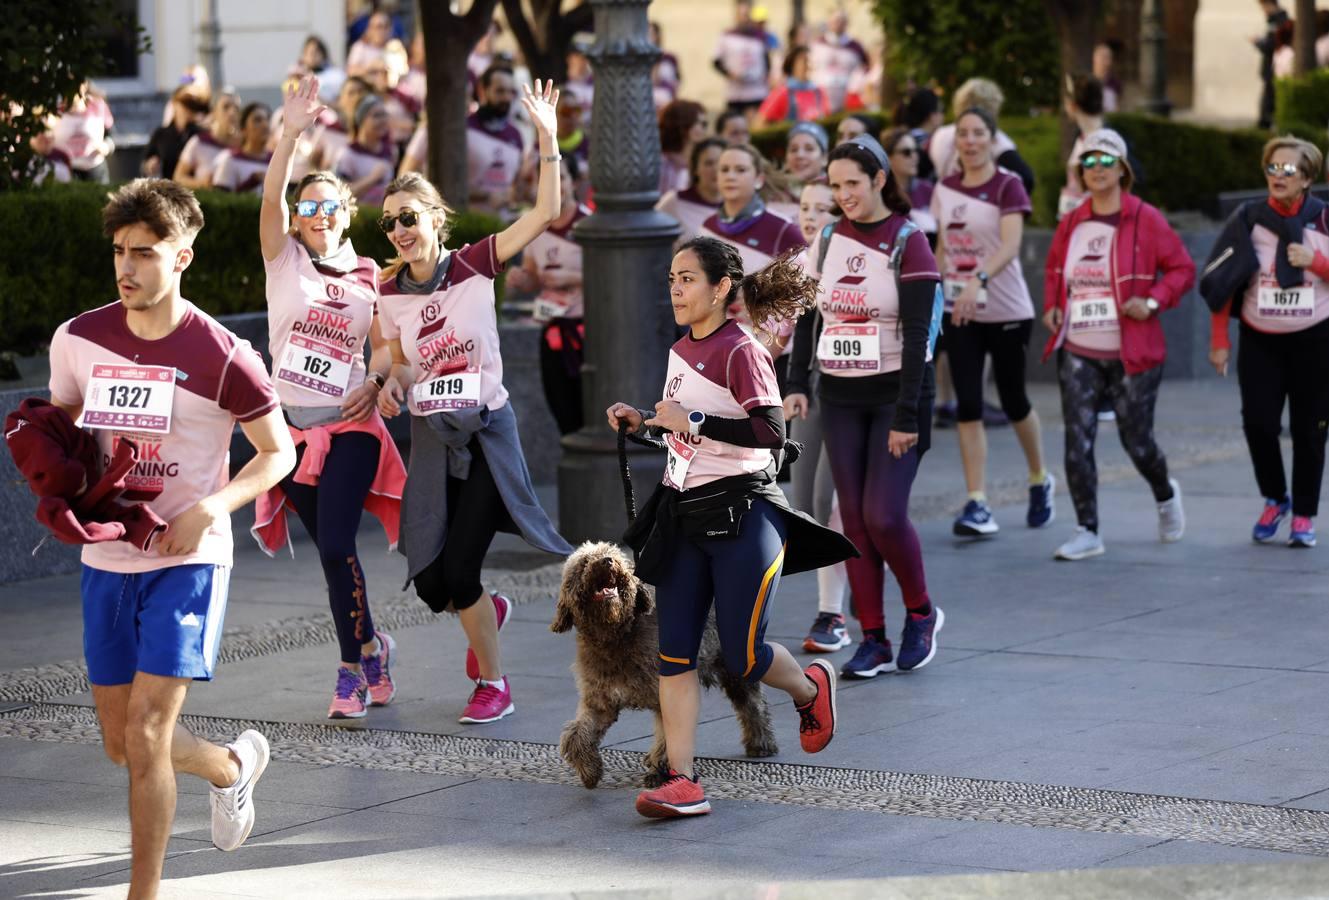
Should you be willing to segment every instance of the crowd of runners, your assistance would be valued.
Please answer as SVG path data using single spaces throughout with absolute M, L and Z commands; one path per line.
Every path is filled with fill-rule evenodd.
M 977 78 L 958 90 L 949 126 L 932 91 L 913 91 L 879 140 L 867 118 L 845 118 L 834 138 L 813 121 L 789 128 L 784 168 L 775 168 L 746 137 L 754 117 L 843 103 L 852 91 L 755 103 L 734 73 L 752 29 L 737 28 L 719 54 L 735 95 L 712 136 L 699 113 L 669 98 L 660 112 L 667 174 L 659 206 L 682 226 L 661 300 L 667 295 L 679 330 L 658 397 L 624 397 L 591 422 L 664 447 L 667 473 L 638 519 L 639 576 L 656 586 L 660 692 L 669 768 L 636 802 L 643 816 L 690 816 L 710 810 L 692 757 L 700 702 L 697 654 L 712 610 L 730 674 L 780 689 L 794 700 L 802 749 L 816 754 L 836 733 L 836 680 L 921 669 L 935 657 L 946 615 L 928 591 L 924 547 L 909 517 L 910 491 L 939 425 L 956 429 L 965 497 L 952 529 L 957 536 L 989 540 L 1000 532 L 986 493 L 988 428 L 1008 422 L 1028 470 L 1027 528 L 1054 525 L 1056 487 L 1026 383 L 1027 348 L 1041 316 L 1060 385 L 1065 474 L 1076 528 L 1051 554 L 1072 561 L 1102 554 L 1094 445 L 1105 411 L 1157 504 L 1159 541 L 1179 542 L 1186 528 L 1181 489 L 1152 433 L 1166 354 L 1161 318 L 1196 284 L 1196 266 L 1162 213 L 1133 194 L 1141 169 L 1120 134 L 1103 126 L 1104 84 L 1088 74 L 1068 86 L 1067 109 L 1079 126 L 1037 311 L 1020 260 L 1033 176 L 997 122 L 1001 91 Z M 120 299 L 64 322 L 51 340 L 50 406 L 31 401 L 10 419 L 9 446 L 30 482 L 90 452 L 101 470 L 120 469 L 116 504 L 82 502 L 92 477 L 63 497 L 82 530 L 85 657 L 108 757 L 130 770 L 134 893 L 153 895 L 175 810 L 176 771 L 210 782 L 214 844 L 233 851 L 254 827 L 254 788 L 270 758 L 265 736 L 250 729 L 222 748 L 190 735 L 177 721 L 189 682 L 213 677 L 233 560 L 229 513 L 256 502 L 254 537 L 269 554 L 289 547 L 292 512 L 318 552 L 339 647 L 328 717 L 354 720 L 392 702 L 401 665 L 392 636 L 378 628 L 356 541 L 366 510 L 406 558 L 405 579 L 433 611 L 458 615 L 468 642 L 463 674 L 474 686 L 458 720 L 481 725 L 513 714 L 515 689 L 505 674 L 500 636 L 513 602 L 485 588 L 481 566 L 497 531 L 511 531 L 550 555 L 573 552 L 539 504 L 522 453 L 500 353 L 494 279 L 510 264 L 508 289 L 535 294 L 546 392 L 561 433 L 580 429 L 581 255 L 570 229 L 587 214 L 558 88 L 538 80 L 518 97 L 533 134 L 531 202 L 501 232 L 449 252 L 451 208 L 420 171 L 379 179 L 380 224 L 397 255 L 381 262 L 358 254 L 346 234 L 363 194 L 353 174 L 301 166 L 302 144 L 327 114 L 315 75 L 289 85 L 259 178 L 262 200 L 257 241 L 266 273 L 270 370 L 257 352 L 180 294 L 204 215 L 183 179 L 140 178 L 114 191 L 103 213 Z M 1242 422 L 1262 500 L 1252 537 L 1272 542 L 1290 516 L 1289 546 L 1313 547 L 1329 412 L 1329 210 L 1308 192 L 1324 171 L 1315 146 L 1287 136 L 1269 141 L 1260 160 L 1269 198 L 1244 205 L 1227 223 L 1199 283 L 1213 316 L 1210 361 L 1223 374 L 1229 365 L 1229 318 L 1238 317 Z M 782 575 L 815 569 L 819 578 L 801 661 L 764 635 Z M 229 479 L 226 447 L 237 422 L 257 455 Z M 410 416 L 410 464 L 400 457 L 384 419 Z M 1284 405 L 1290 409 L 1293 456 L 1290 492 L 1278 437 Z M 888 630 L 887 580 L 900 587 L 899 630 Z M 776 473 L 797 455 L 787 492 Z M 786 63 L 798 88 L 807 59 Z M 857 644 L 838 667 L 823 656 Z

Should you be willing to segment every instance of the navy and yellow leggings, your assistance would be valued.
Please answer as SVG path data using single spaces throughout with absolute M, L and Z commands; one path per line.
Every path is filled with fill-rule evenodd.
M 659 629 L 660 675 L 673 676 L 695 669 L 709 612 L 713 601 L 725 669 L 751 683 L 762 679 L 772 662 L 774 653 L 764 640 L 771 604 L 779 582 L 785 554 L 786 528 L 780 511 L 767 500 L 759 499 L 744 517 L 738 537 L 696 542 L 681 538 L 675 541 L 668 570 L 655 585 Z

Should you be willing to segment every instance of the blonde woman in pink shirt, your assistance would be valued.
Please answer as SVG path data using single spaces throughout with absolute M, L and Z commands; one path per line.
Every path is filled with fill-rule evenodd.
M 412 452 L 403 503 L 401 552 L 407 557 L 407 575 L 421 599 L 436 612 L 457 612 L 469 642 L 465 672 L 475 686 L 459 720 L 463 723 L 490 723 L 514 712 L 511 687 L 502 670 L 497 632 L 510 619 L 511 601 L 484 589 L 480 566 L 497 531 L 518 533 L 535 548 L 563 555 L 573 552 L 539 506 L 521 448 L 514 415 L 504 384 L 495 307 L 494 280 L 505 264 L 545 231 L 560 213 L 560 156 L 556 142 L 558 90 L 537 80 L 534 92 L 525 86 L 521 102 L 537 131 L 540 163 L 537 204 L 502 232 L 451 252 L 444 250 L 450 212 L 436 188 L 416 172 L 403 175 L 387 186 L 380 224 L 399 254 L 384 270 L 381 286 L 381 327 L 392 351 L 393 365 L 388 384 L 377 400 L 382 414 L 392 417 L 406 405 L 411 415 Z
M 284 99 L 282 132 L 265 175 L 260 220 L 260 241 L 265 269 L 273 379 L 299 457 L 295 470 L 257 503 L 254 535 L 269 554 L 289 544 L 286 510 L 294 511 L 315 543 L 325 576 L 341 657 L 328 718 L 362 718 L 369 706 L 387 706 L 397 691 L 391 672 L 396 647 L 391 637 L 375 628 L 356 539 L 362 511 L 374 513 L 384 527 L 390 546 L 397 542 L 404 464 L 375 406 L 391 362 L 378 326 L 378 265 L 357 254 L 346 235 L 356 204 L 348 185 L 330 172 L 313 172 L 301 179 L 295 191 L 295 214 L 292 218 L 285 197 L 301 133 L 313 125 L 322 110 L 316 77 L 308 76 Z M 366 367 L 365 341 L 379 350 Z

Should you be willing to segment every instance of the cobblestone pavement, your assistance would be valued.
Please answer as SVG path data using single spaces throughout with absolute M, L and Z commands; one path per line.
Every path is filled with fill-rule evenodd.
M 334 641 L 309 545 L 298 543 L 296 561 L 239 552 L 218 678 L 190 692 L 186 723 L 220 741 L 256 724 L 272 739 L 274 761 L 258 792 L 260 822 L 245 849 L 225 856 L 210 848 L 203 786 L 183 778 L 165 896 L 455 896 L 655 888 L 683 897 L 734 884 L 783 881 L 782 896 L 805 896 L 831 879 L 884 879 L 834 888 L 873 897 L 1315 896 L 1329 863 L 1302 865 L 1329 856 L 1329 725 L 1324 698 L 1329 672 L 1329 565 L 1317 554 L 1249 544 L 1249 522 L 1258 506 L 1239 435 L 1233 386 L 1203 382 L 1165 387 L 1158 434 L 1185 492 L 1190 531 L 1181 545 L 1158 545 L 1152 501 L 1105 425 L 1100 441 L 1105 557 L 1082 564 L 1054 564 L 1050 553 L 1072 528 L 1069 498 L 1059 494 L 1060 519 L 1046 532 L 1022 528 L 1022 469 L 1010 430 L 991 432 L 993 489 L 1003 533 L 995 540 L 964 544 L 949 537 L 949 515 L 962 499 L 954 437 L 940 431 L 920 477 L 914 502 L 934 599 L 948 611 L 937 660 L 921 672 L 841 685 L 841 732 L 815 759 L 798 753 L 790 704 L 772 702 L 772 717 L 785 750 L 768 762 L 743 760 L 731 711 L 721 698 L 706 698 L 699 738 L 703 779 L 716 811 L 701 821 L 650 823 L 633 814 L 631 800 L 652 728 L 649 714 L 626 713 L 606 738 L 606 781 L 587 792 L 557 755 L 557 734 L 575 708 L 570 638 L 548 633 L 559 565 L 501 538 L 486 582 L 520 601 L 503 644 L 519 712 L 491 727 L 455 723 L 469 687 L 460 673 L 461 629 L 401 591 L 398 559 L 381 555 L 381 535 L 365 530 L 362 546 L 378 626 L 398 638 L 401 693 L 392 706 L 343 727 L 323 719 L 335 664 Z M 0 896 L 117 896 L 127 880 L 125 777 L 102 756 L 80 656 L 76 576 L 4 585 L 0 619 L 9 638 L 0 658 Z M 805 574 L 784 581 L 768 636 L 796 647 L 815 609 L 815 580 Z M 1059 457 L 1060 435 L 1051 394 L 1042 392 L 1050 456 Z M 898 594 L 891 584 L 887 625 L 899 628 Z M 1079 868 L 1080 875 L 1001 875 Z

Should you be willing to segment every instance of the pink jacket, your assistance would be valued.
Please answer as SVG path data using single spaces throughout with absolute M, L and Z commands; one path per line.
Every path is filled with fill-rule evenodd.
M 1124 303 L 1135 297 L 1153 297 L 1160 305 L 1160 312 L 1176 307 L 1195 281 L 1196 267 L 1180 238 L 1157 209 L 1128 193 L 1123 193 L 1121 215 L 1115 238 L 1112 266 L 1115 299 L 1119 310 Z M 1071 236 L 1076 226 L 1090 218 L 1093 201 L 1086 201 L 1065 217 L 1058 226 L 1046 261 L 1045 276 L 1044 312 L 1058 306 L 1063 312 L 1062 329 L 1047 342 L 1043 356 L 1045 362 L 1064 341 L 1068 324 L 1066 314 L 1067 288 L 1063 271 Z M 1158 314 L 1141 321 L 1119 314 L 1122 362 L 1127 374 L 1138 374 L 1162 364 L 1166 356 L 1164 332 Z
M 361 423 L 339 422 L 303 430 L 288 426 L 295 445 L 308 444 L 293 477 L 300 484 L 317 485 L 333 436 L 345 432 L 364 432 L 373 434 L 380 439 L 380 453 L 377 472 L 364 501 L 364 509 L 378 519 L 385 531 L 391 551 L 398 543 L 401 499 L 406 477 L 405 465 L 378 411 L 374 410 L 370 419 Z M 256 498 L 255 523 L 250 531 L 266 554 L 272 556 L 283 546 L 290 547 L 287 511 L 293 511 L 280 484 Z

